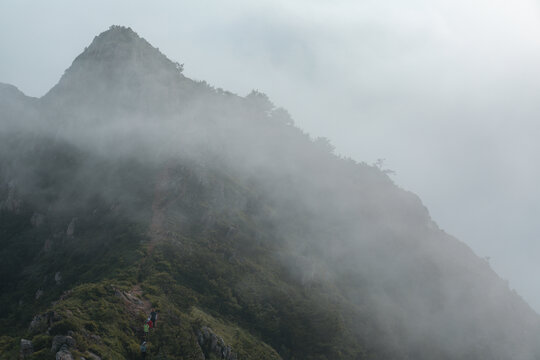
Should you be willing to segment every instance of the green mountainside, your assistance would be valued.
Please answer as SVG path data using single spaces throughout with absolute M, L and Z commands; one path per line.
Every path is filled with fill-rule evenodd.
M 148 333 L 148 359 L 540 359 L 540 324 L 538 315 L 465 245 L 438 228 L 417 196 L 396 186 L 382 169 L 334 155 L 332 146 L 325 138 L 313 139 L 296 127 L 287 111 L 277 107 L 262 93 L 255 91 L 244 97 L 184 77 L 181 64 L 172 62 L 129 28 L 114 26 L 100 35 L 77 57 L 56 86 L 40 99 L 29 98 L 10 85 L 0 85 L 0 309 L 0 359 L 140 359 L 144 323 L 153 307 L 159 311 L 157 326 Z

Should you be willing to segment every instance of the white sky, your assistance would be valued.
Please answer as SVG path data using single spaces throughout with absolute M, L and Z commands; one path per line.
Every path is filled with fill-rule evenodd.
M 276 105 L 288 108 L 299 126 L 313 135 L 329 137 L 340 153 L 368 163 L 384 157 L 386 166 L 396 171 L 394 182 L 420 196 L 441 228 L 465 242 L 481 257 L 490 257 L 493 268 L 536 309 L 540 312 L 540 284 L 535 280 L 540 271 L 540 192 L 538 188 L 540 177 L 540 35 L 540 2 L 531 0 L 359 0 L 325 1 L 321 0 L 271 1 L 224 0 L 154 1 L 53 1 L 1 0 L 0 5 L 0 82 L 13 84 L 28 95 L 41 96 L 58 81 L 63 72 L 95 36 L 113 24 L 129 26 L 173 60 L 185 63 L 185 75 L 243 95 L 255 88 L 267 93 Z

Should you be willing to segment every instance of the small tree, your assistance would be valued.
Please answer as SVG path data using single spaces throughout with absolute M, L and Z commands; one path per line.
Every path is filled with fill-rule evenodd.
M 335 149 L 335 146 L 331 144 L 330 140 L 328 138 L 324 137 L 319 137 L 314 140 L 314 144 L 320 149 L 328 153 L 334 153 Z
M 275 106 L 270 100 L 268 96 L 265 94 L 256 90 L 252 90 L 246 97 L 246 99 L 251 106 L 258 111 L 262 111 L 265 115 L 269 115 L 274 110 Z
M 273 110 L 271 114 L 271 118 L 276 121 L 283 124 L 292 126 L 293 124 L 294 126 L 294 121 L 291 116 L 289 112 L 285 109 L 280 107 Z
M 174 62 L 176 69 L 179 73 L 182 73 L 184 69 L 184 64 L 180 64 L 179 62 Z

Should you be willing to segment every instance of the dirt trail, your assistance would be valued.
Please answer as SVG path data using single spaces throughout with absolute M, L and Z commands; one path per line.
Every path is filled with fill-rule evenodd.
M 120 297 L 124 302 L 128 310 L 132 315 L 137 316 L 142 312 L 145 317 L 149 315 L 152 307 L 151 303 L 147 300 L 142 297 L 143 292 L 140 285 L 136 285 L 129 291 L 124 291 L 116 290 L 116 295 Z

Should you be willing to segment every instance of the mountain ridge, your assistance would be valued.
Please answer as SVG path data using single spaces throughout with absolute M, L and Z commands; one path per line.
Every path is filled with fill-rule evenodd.
M 70 351 L 78 357 L 137 358 L 143 314 L 131 311 L 124 301 L 140 287 L 140 299 L 163 309 L 163 326 L 150 341 L 152 358 L 212 359 L 229 346 L 238 358 L 255 359 L 535 359 L 538 353 L 539 316 L 467 246 L 439 229 L 417 196 L 400 188 L 379 168 L 336 156 L 327 140 L 313 139 L 293 125 L 290 115 L 257 91 L 242 98 L 183 77 L 180 68 L 127 27 L 114 27 L 98 36 L 74 62 L 56 86 L 38 101 L 37 110 L 3 108 L 19 123 L 45 123 L 44 131 L 27 130 L 12 136 L 8 120 L 0 133 L 0 230 L 3 287 L 0 302 L 9 312 L 0 321 L 18 335 L 0 333 L 0 347 L 6 360 L 18 352 L 21 336 L 36 343 L 32 359 L 52 359 L 51 347 L 56 336 L 71 336 L 77 341 Z M 29 327 L 30 322 L 51 318 L 41 329 Z

